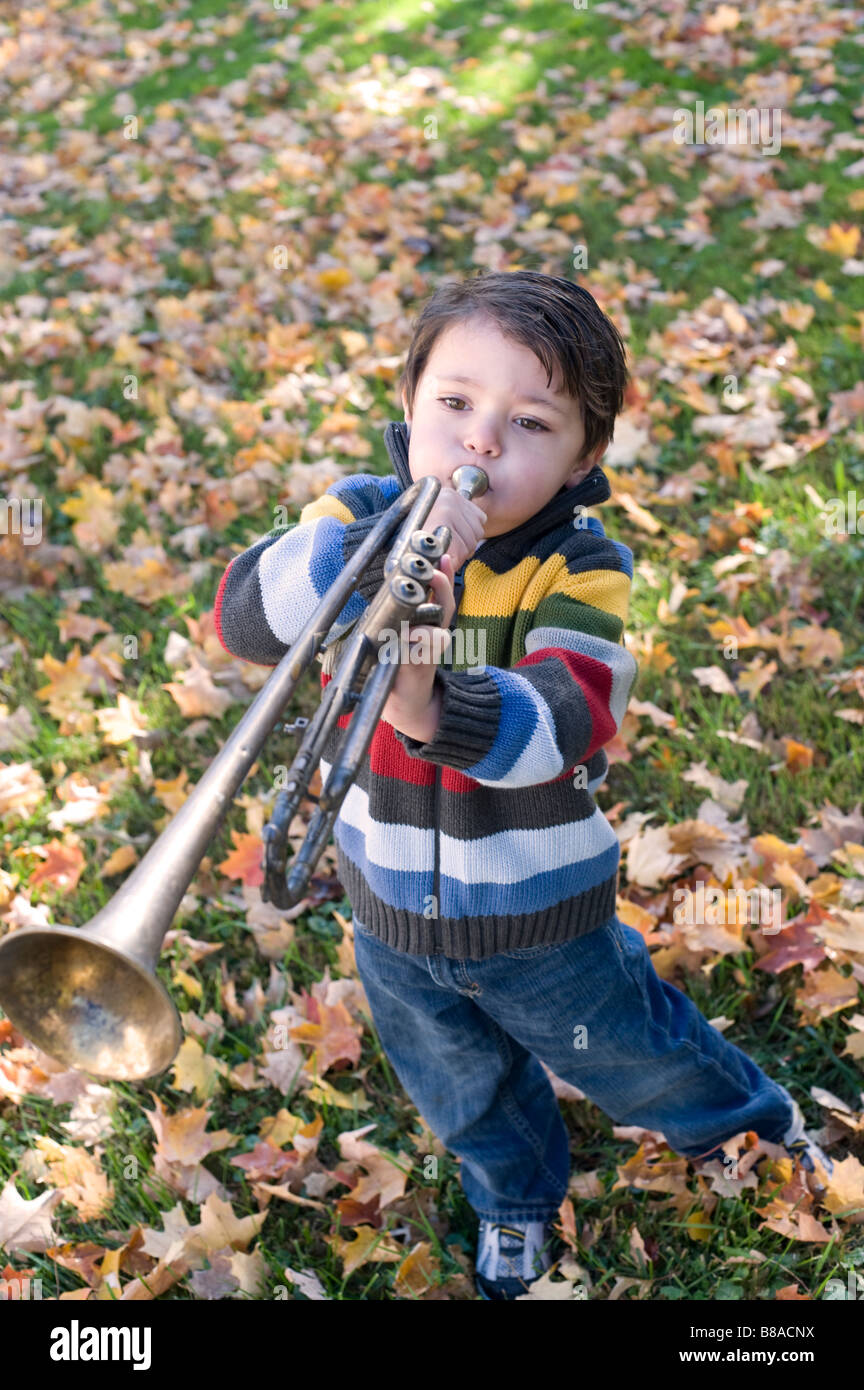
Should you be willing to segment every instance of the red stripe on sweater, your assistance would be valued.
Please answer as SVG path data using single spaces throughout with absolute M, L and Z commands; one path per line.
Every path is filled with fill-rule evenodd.
M 391 778 L 413 786 L 425 786 L 435 784 L 435 765 L 422 759 L 411 758 L 396 737 L 392 725 L 380 718 L 368 750 L 370 771 L 374 776 Z M 337 722 L 337 729 L 342 730 L 348 729 L 354 712 L 340 716 Z M 322 672 L 321 683 L 322 693 L 333 677 Z
M 436 764 L 410 756 L 395 735 L 392 725 L 380 719 L 369 748 L 370 771 L 374 776 L 388 777 L 412 786 L 425 786 L 434 785 Z M 456 793 L 470 792 L 478 788 L 480 783 L 457 770 L 441 765 L 441 789 Z M 348 728 L 353 715 L 347 714 L 339 718 L 336 726 L 341 730 Z M 322 693 L 333 676 L 322 673 L 321 683 Z
M 585 762 L 616 733 L 616 727 L 608 707 L 612 681 L 611 671 L 605 664 L 569 649 L 546 647 L 525 657 L 513 669 L 530 665 L 551 655 L 562 659 L 584 695 L 592 721 L 592 741 L 583 757 Z M 410 785 L 422 786 L 435 784 L 435 764 L 410 756 L 395 736 L 392 725 L 380 719 L 369 748 L 370 771 L 377 776 L 390 777 Z M 441 765 L 441 789 L 456 794 L 472 792 L 481 786 L 480 782 L 455 769 Z M 340 716 L 336 726 L 341 730 L 348 729 L 352 714 Z M 570 778 L 573 772 L 573 766 L 549 781 L 554 782 Z M 332 677 L 322 672 L 321 683 L 322 692 Z M 597 684 L 602 689 L 605 707 L 596 689 Z
M 552 657 L 559 658 L 583 693 L 592 723 L 592 736 L 582 757 L 585 762 L 616 734 L 616 725 L 609 706 L 612 684 L 612 672 L 609 666 L 582 653 L 569 649 L 550 646 L 536 650 L 517 662 L 513 669 L 517 670 Z
M 222 607 L 224 594 L 230 570 L 234 563 L 236 556 L 231 561 L 224 573 L 216 595 L 213 612 L 214 626 L 219 640 L 225 651 L 232 656 L 236 656 L 227 647 L 224 640 L 222 628 Z

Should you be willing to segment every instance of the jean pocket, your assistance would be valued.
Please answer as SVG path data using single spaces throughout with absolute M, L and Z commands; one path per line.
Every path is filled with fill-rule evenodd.
M 567 942 L 557 942 L 549 944 L 543 944 L 522 948 L 517 948 L 499 953 L 507 958 L 516 960 L 531 959 L 561 949 Z

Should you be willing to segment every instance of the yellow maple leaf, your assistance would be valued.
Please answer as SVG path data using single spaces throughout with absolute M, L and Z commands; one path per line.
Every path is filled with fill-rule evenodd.
M 399 1262 L 403 1257 L 403 1251 L 394 1241 L 381 1232 L 367 1225 L 357 1227 L 355 1238 L 349 1241 L 337 1236 L 328 1236 L 324 1237 L 343 1261 L 343 1273 L 346 1277 L 368 1261 L 379 1262 Z
M 197 1237 L 206 1251 L 220 1250 L 227 1246 L 243 1250 L 260 1231 L 268 1214 L 264 1211 L 243 1217 L 236 1216 L 231 1205 L 218 1197 L 216 1193 L 211 1193 L 201 1208 L 201 1221 L 197 1227 L 192 1228 L 192 1234 Z
M 200 1098 L 206 1098 L 214 1088 L 217 1075 L 225 1075 L 228 1070 L 227 1064 L 205 1053 L 199 1042 L 193 1037 L 186 1037 L 175 1059 L 172 1076 L 172 1085 L 179 1090 L 193 1093 Z
M 431 1241 L 421 1241 L 416 1244 L 405 1258 L 396 1273 L 394 1281 L 395 1292 L 401 1297 L 418 1299 L 436 1282 L 434 1276 L 440 1271 L 440 1263 L 432 1253 Z
M 318 1083 L 305 1092 L 307 1099 L 316 1104 L 327 1104 L 350 1110 L 355 1108 L 359 1111 L 370 1108 L 372 1102 L 359 1088 L 351 1091 L 339 1091 L 324 1079 L 319 1079 Z
M 790 303 L 781 303 L 779 307 L 780 316 L 784 323 L 797 330 L 805 330 L 809 325 L 815 313 L 815 306 L 799 301 L 794 301 Z
M 285 1108 L 280 1108 L 275 1116 L 266 1116 L 261 1122 L 259 1128 L 259 1134 L 262 1139 L 267 1139 L 278 1148 L 293 1140 L 294 1135 L 304 1128 L 304 1122 L 302 1118 L 293 1114 Z
M 65 1199 L 77 1208 L 81 1219 L 88 1220 L 103 1215 L 114 1201 L 114 1190 L 96 1157 L 84 1147 L 60 1144 L 48 1136 L 39 1136 L 34 1143 L 46 1166 L 42 1180 L 61 1190 Z
M 822 240 L 821 249 L 830 253 L 849 257 L 854 256 L 858 248 L 860 239 L 860 229 L 856 226 L 847 226 L 835 222 L 829 227 Z
M 122 844 L 113 852 L 99 870 L 98 876 L 102 878 L 109 878 L 123 872 L 138 862 L 139 856 L 136 850 L 130 845 Z
M 115 590 L 145 606 L 153 604 L 166 597 L 173 597 L 186 591 L 192 585 L 191 577 L 178 561 L 169 560 L 161 546 L 153 546 L 146 553 L 139 545 L 126 549 L 127 559 L 102 566 L 107 588 Z
M 833 1172 L 828 1176 L 828 1186 L 821 1204 L 836 1216 L 840 1216 L 859 1225 L 864 1222 L 864 1167 L 853 1153 L 846 1158 L 833 1160 Z
M 117 511 L 117 498 L 95 478 L 87 477 L 79 485 L 78 493 L 60 505 L 60 510 L 76 520 L 72 529 L 77 542 L 82 549 L 99 552 L 113 544 L 119 530 L 122 518 Z
M 81 666 L 82 657 L 80 645 L 76 643 L 75 647 L 65 661 L 60 661 L 47 652 L 43 658 L 37 658 L 35 663 L 49 678 L 49 682 L 36 690 L 37 697 L 47 703 L 50 714 L 57 719 L 63 718 L 72 708 L 91 704 L 84 698 L 91 677 Z

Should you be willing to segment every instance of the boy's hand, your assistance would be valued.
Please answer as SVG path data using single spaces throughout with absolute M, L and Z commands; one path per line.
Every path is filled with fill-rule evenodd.
M 401 644 L 400 657 L 395 680 L 380 717 L 404 734 L 424 742 L 430 741 L 438 727 L 441 708 L 441 694 L 433 690 L 436 670 L 440 660 L 449 652 L 452 639 L 448 629 L 456 609 L 453 581 L 454 569 L 449 551 L 442 556 L 439 569 L 432 576 L 429 602 L 441 604 L 442 622 L 439 628 L 430 625 L 412 626 L 408 631 L 408 643 Z
M 476 503 L 462 496 L 450 485 L 443 485 L 423 525 L 424 530 L 431 533 L 439 526 L 449 526 L 452 536 L 448 553 L 453 563 L 454 575 L 474 553 L 478 545 L 484 538 L 484 527 L 488 519 L 485 511 Z

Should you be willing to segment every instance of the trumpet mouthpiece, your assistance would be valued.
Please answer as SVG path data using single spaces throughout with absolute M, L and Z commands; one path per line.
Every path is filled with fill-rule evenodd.
M 451 476 L 454 487 L 458 492 L 472 500 L 476 497 L 481 496 L 486 492 L 489 486 L 488 476 L 482 468 L 471 465 L 464 465 L 456 469 Z

